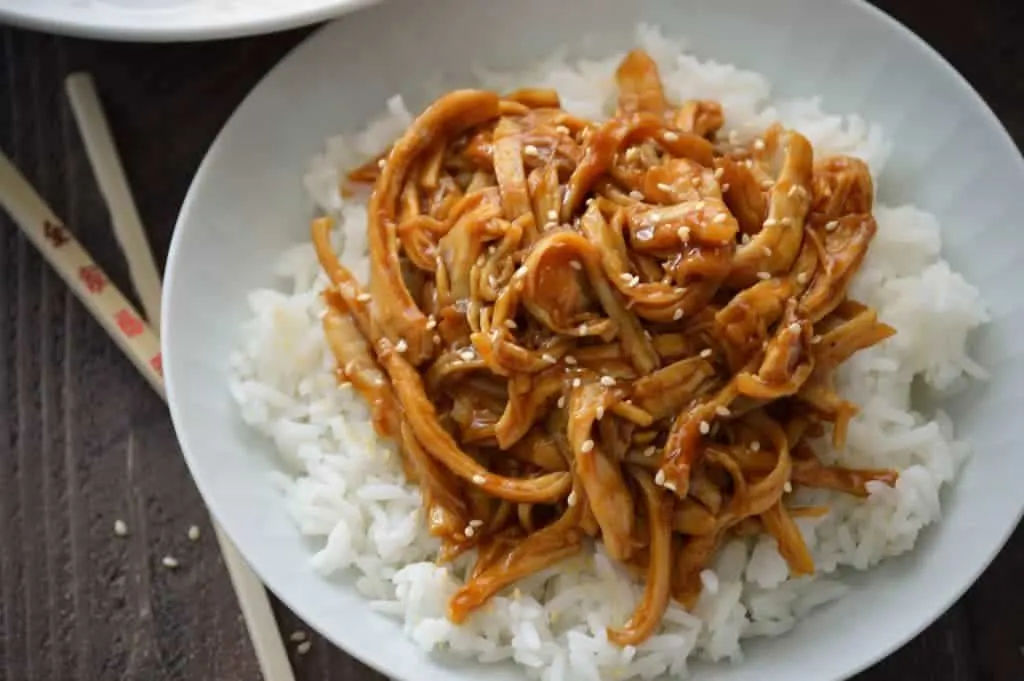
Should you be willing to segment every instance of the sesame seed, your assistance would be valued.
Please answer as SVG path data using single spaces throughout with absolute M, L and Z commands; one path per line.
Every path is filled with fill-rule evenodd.
M 655 223 L 660 221 L 661 217 L 660 213 L 653 212 L 648 214 L 648 218 L 649 222 Z
M 479 485 L 484 485 L 486 482 L 486 477 L 479 474 L 474 474 L 471 479 L 474 484 Z
M 664 470 L 659 469 L 655 477 L 655 483 L 660 486 L 663 486 L 665 482 L 665 475 Z
M 598 420 L 602 420 L 605 413 L 605 407 L 603 406 L 598 406 L 595 412 L 596 418 Z
M 741 238 L 741 243 L 746 244 L 750 242 L 751 238 L 750 234 L 746 233 L 744 233 Z
M 567 503 L 569 507 L 574 507 L 577 502 L 577 496 L 574 490 L 569 493 L 567 499 Z
M 814 335 L 811 340 L 812 345 L 813 344 L 818 344 L 820 343 L 822 339 L 820 335 Z
M 557 406 L 560 408 L 564 408 L 566 403 L 566 399 L 564 395 L 563 395 L 558 398 L 557 402 Z
M 679 138 L 678 134 L 672 131 L 666 131 L 663 136 L 665 141 L 672 142 L 678 141 Z
M 729 143 L 735 145 L 739 143 L 739 133 L 735 130 L 731 130 L 728 134 L 728 139 Z
M 473 361 L 476 357 L 475 353 L 471 350 L 465 350 L 459 353 L 459 357 L 464 361 Z
M 697 211 L 701 211 L 705 209 L 706 205 L 707 204 L 703 201 L 697 201 L 694 206 L 694 210 Z
M 669 490 L 673 492 L 677 491 L 677 488 L 675 483 L 671 481 L 667 481 L 664 483 L 664 487 Z
M 548 363 L 556 363 L 557 359 L 553 355 L 549 353 L 543 353 L 541 357 L 542 360 Z
M 600 384 L 606 387 L 613 387 L 616 383 L 615 379 L 611 376 L 605 375 L 600 378 Z
M 705 435 L 710 432 L 710 424 L 706 420 L 702 420 L 699 425 L 699 432 Z
M 797 195 L 802 191 L 801 187 L 797 185 L 792 185 L 787 192 L 787 194 L 791 199 Z
M 113 529 L 115 536 L 123 537 L 127 535 L 128 531 L 126 523 L 122 519 L 117 519 L 114 523 Z
M 759 451 L 761 447 L 761 443 L 757 440 L 753 440 L 749 445 L 749 449 L 754 452 L 755 452 Z
M 631 198 L 638 201 L 642 201 L 645 198 L 643 193 L 637 190 L 631 190 L 628 195 Z
M 577 377 L 572 380 L 571 384 L 573 388 L 578 388 L 580 387 L 582 383 L 581 379 Z
M 713 175 L 716 180 L 721 180 L 724 175 L 725 172 L 723 167 L 720 167 L 716 168 Z
M 434 317 L 429 317 L 426 323 L 426 330 L 430 330 L 434 329 L 437 325 L 437 321 Z
M 405 339 L 399 339 L 395 346 L 395 351 L 399 353 L 405 353 L 408 349 L 408 344 Z
M 581 444 L 580 451 L 583 453 L 587 453 L 591 452 L 594 448 L 594 441 L 591 439 L 587 439 Z
M 200 537 L 200 529 L 197 525 L 193 525 L 188 528 L 187 535 L 190 541 L 196 542 Z
M 509 319 L 504 320 L 503 325 L 504 323 L 504 326 L 510 329 L 516 329 L 518 325 L 517 324 L 513 319 L 509 318 Z
M 372 298 L 370 294 L 365 292 L 359 294 L 356 298 L 358 302 L 369 302 Z
M 778 222 L 783 226 L 792 226 L 793 222 L 791 218 L 789 217 L 784 217 Z
M 629 286 L 634 287 L 640 284 L 640 279 L 639 275 L 633 275 L 629 283 Z
M 441 336 L 439 334 L 435 334 L 432 338 L 434 344 L 441 344 L 442 340 Z
M 765 256 L 771 257 L 772 253 L 772 249 L 770 247 L 766 246 L 764 246 L 762 250 Z
M 305 655 L 310 651 L 312 644 L 310 641 L 305 641 L 298 644 L 296 650 L 299 655 Z
M 523 153 L 528 156 L 537 156 L 539 153 L 537 147 L 531 144 L 523 146 Z
M 788 327 L 788 331 L 791 333 L 796 334 L 800 333 L 802 329 L 799 323 L 795 322 Z
M 717 224 L 721 224 L 727 222 L 728 216 L 724 213 L 719 213 L 713 218 L 712 222 Z
M 796 279 L 797 283 L 801 285 L 808 283 L 809 275 L 805 272 L 801 272 L 797 274 Z
M 834 220 L 826 223 L 825 226 L 825 230 L 831 232 L 836 230 L 839 226 L 839 222 Z
M 682 319 L 683 315 L 684 315 L 683 311 L 681 308 L 677 308 L 673 313 L 672 317 L 674 321 L 678 321 L 678 320 Z
M 636 160 L 639 155 L 639 149 L 635 147 L 631 147 L 625 152 L 625 156 L 626 160 L 631 162 Z
M 794 490 L 790 481 L 786 481 L 783 486 L 783 489 L 785 493 L 790 493 Z
M 724 192 L 729 192 L 731 185 L 728 183 L 723 183 L 721 186 L 721 191 Z
M 731 412 L 728 407 L 722 405 L 716 406 L 715 411 L 717 415 L 725 417 L 726 416 L 730 416 Z
M 774 182 L 770 180 L 764 180 L 760 183 L 760 187 L 764 190 L 767 190 L 772 188 L 774 184 Z
M 619 279 L 625 282 L 628 282 L 632 280 L 632 276 L 630 273 L 624 272 L 620 274 L 619 275 Z
M 558 211 L 554 210 L 555 209 L 551 209 L 547 211 L 546 216 L 549 221 L 556 221 L 559 216 Z
M 652 335 L 649 330 L 644 329 L 643 333 L 644 335 L 647 340 L 651 340 L 652 339 Z
M 563 125 L 559 125 L 554 129 L 559 133 L 565 135 L 570 134 L 570 130 L 567 126 Z
M 764 221 L 763 226 L 766 228 L 770 228 L 775 226 L 778 224 L 776 219 L 772 218 L 769 218 Z
M 180 566 L 179 561 L 172 556 L 168 555 L 163 557 L 161 562 L 163 566 L 169 569 L 174 569 Z
M 578 364 L 577 360 L 574 356 L 570 355 L 563 356 L 563 361 L 568 365 L 573 366 Z
M 656 447 L 653 445 L 649 445 L 651 446 L 646 447 L 642 454 L 646 457 L 652 457 L 656 452 Z
M 683 295 L 686 293 L 687 289 L 684 287 L 674 287 L 673 289 L 673 293 L 677 295 Z
M 690 184 L 695 187 L 699 187 L 701 183 L 701 178 L 698 176 L 693 176 L 690 180 Z
M 762 151 L 765 149 L 765 145 L 764 141 L 760 139 L 756 139 L 753 143 L 753 148 L 758 151 Z
M 771 274 L 769 272 L 765 271 L 759 271 L 756 276 L 760 279 L 762 280 L 766 280 L 771 278 Z
M 379 169 L 384 169 L 386 165 L 386 160 L 382 158 L 377 161 L 377 165 Z
M 289 639 L 293 642 L 300 642 L 306 640 L 307 636 L 306 632 L 301 630 L 296 630 L 290 634 Z
M 580 335 L 584 335 L 588 334 L 589 330 L 589 327 L 587 323 L 581 323 L 578 328 L 578 332 Z
M 516 270 L 515 275 L 516 277 L 523 278 L 528 274 L 528 268 L 524 265 L 522 265 Z
M 712 350 L 709 348 L 704 348 L 706 349 L 702 350 L 699 354 L 701 358 L 710 358 L 712 355 Z
M 574 269 L 578 271 L 582 270 L 582 265 L 579 261 L 575 260 L 571 260 L 569 264 Z
M 665 183 L 659 183 L 655 186 L 661 191 L 666 192 L 672 192 L 674 188 L 670 185 Z
M 488 275 L 488 285 L 489 285 L 491 289 L 493 289 L 497 288 L 497 278 L 492 274 L 493 275 Z
M 475 528 L 471 526 L 468 526 L 464 528 L 464 535 L 468 538 L 472 538 L 475 534 Z

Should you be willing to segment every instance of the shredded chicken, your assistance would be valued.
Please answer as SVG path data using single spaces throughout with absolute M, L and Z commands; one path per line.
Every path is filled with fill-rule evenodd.
M 847 469 L 822 463 L 814 449 L 828 431 L 839 446 L 856 408 L 834 391 L 834 370 L 851 355 L 894 334 L 873 311 L 846 296 L 875 233 L 872 180 L 864 163 L 844 156 L 815 159 L 811 144 L 800 133 L 775 125 L 747 144 L 720 141 L 723 107 L 712 101 L 669 102 L 652 58 L 633 50 L 614 73 L 620 94 L 614 117 L 598 123 L 565 113 L 554 91 L 527 88 L 507 95 L 471 90 L 450 92 L 431 104 L 385 154 L 350 173 L 343 191 L 371 182 L 368 216 L 371 274 L 365 287 L 342 266 L 330 243 L 331 220 L 313 221 L 313 243 L 329 281 L 323 326 L 342 381 L 350 381 L 371 406 L 375 429 L 399 445 L 406 474 L 421 487 L 428 530 L 441 539 L 440 562 L 475 549 L 477 564 L 448 607 L 451 620 L 461 623 L 500 589 L 578 552 L 587 536 L 594 537 L 647 584 L 634 614 L 607 633 L 619 645 L 638 645 L 655 631 L 671 598 L 691 607 L 701 592 L 700 574 L 727 537 L 769 533 L 795 576 L 814 572 L 814 563 L 793 518 L 827 512 L 819 507 L 793 507 L 788 494 L 796 487 L 817 487 L 865 497 L 869 482 L 895 484 L 896 471 Z

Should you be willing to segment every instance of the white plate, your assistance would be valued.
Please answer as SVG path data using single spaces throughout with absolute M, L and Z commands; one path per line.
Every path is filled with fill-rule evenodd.
M 206 40 L 264 33 L 306 25 L 322 21 L 371 3 L 376 0 L 0 0 L 0 23 L 10 23 L 53 33 L 105 39 L 148 41 Z
M 305 237 L 310 209 L 299 183 L 308 158 L 332 132 L 358 130 L 398 90 L 414 110 L 427 102 L 426 84 L 434 75 L 467 76 L 469 56 L 495 67 L 524 65 L 562 44 L 579 54 L 581 24 L 597 35 L 601 54 L 629 47 L 637 20 L 659 24 L 667 35 L 686 36 L 696 53 L 761 71 L 786 95 L 822 93 L 826 110 L 861 113 L 895 137 L 896 148 L 880 187 L 886 202 L 911 201 L 937 214 L 943 223 L 947 259 L 981 289 L 994 319 L 977 341 L 973 354 L 994 373 L 990 384 L 948 405 L 962 434 L 972 441 L 976 454 L 945 499 L 945 520 L 922 536 L 914 552 L 852 579 L 856 594 L 815 613 L 786 637 L 749 644 L 744 665 L 701 668 L 702 681 L 758 678 L 762 681 L 831 681 L 851 675 L 898 647 L 934 620 L 977 578 L 1017 524 L 1024 502 L 1018 484 L 1024 477 L 1024 459 L 1019 452 L 1024 391 L 1024 313 L 1019 292 L 1024 290 L 1024 263 L 1017 198 L 1024 187 L 1024 164 L 1014 144 L 984 103 L 940 57 L 904 28 L 864 3 L 845 0 L 642 0 L 524 0 L 503 3 L 466 0 L 384 3 L 325 28 L 286 58 L 245 101 L 222 132 L 198 172 L 177 225 L 167 269 L 163 323 L 165 363 L 173 419 L 192 472 L 208 505 L 270 588 L 311 625 L 346 650 L 394 678 L 444 680 L 521 678 L 521 673 L 506 667 L 451 666 L 418 653 L 391 620 L 373 613 L 348 583 L 320 579 L 308 568 L 309 549 L 292 526 L 265 478 L 273 466 L 269 446 L 244 428 L 226 388 L 226 361 L 246 313 L 245 292 L 271 283 L 270 264 L 281 249 Z

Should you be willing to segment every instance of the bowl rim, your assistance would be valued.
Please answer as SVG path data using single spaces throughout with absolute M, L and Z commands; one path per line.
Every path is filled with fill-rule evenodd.
M 280 12 L 270 14 L 262 13 L 247 17 L 232 13 L 227 20 L 196 21 L 184 20 L 166 24 L 167 11 L 153 11 L 154 18 L 147 20 L 144 12 L 121 12 L 123 20 L 118 22 L 101 22 L 86 8 L 59 15 L 55 12 L 47 13 L 27 3 L 20 7 L 3 6 L 4 0 L 0 0 L 0 22 L 29 29 L 60 35 L 103 40 L 161 43 L 187 41 L 204 41 L 248 37 L 299 28 L 336 18 L 343 14 L 372 5 L 381 0 L 324 0 L 317 6 L 293 9 L 284 3 Z M 118 8 L 114 7 L 109 11 L 116 12 Z
M 199 467 L 196 463 L 200 457 L 187 443 L 186 429 L 178 403 L 181 398 L 175 383 L 175 363 L 169 339 L 173 334 L 170 316 L 175 308 L 173 285 L 181 256 L 181 237 L 200 188 L 205 182 L 215 158 L 224 144 L 225 132 L 231 125 L 238 113 L 267 81 L 272 80 L 285 64 L 330 32 L 343 18 L 316 29 L 291 49 L 257 83 L 239 104 L 218 133 L 199 166 L 191 183 L 176 220 L 166 263 L 162 327 L 167 330 L 162 341 L 167 397 L 175 433 L 193 479 L 212 516 L 219 521 L 224 517 L 218 497 L 198 473 Z M 881 28 L 893 30 L 910 47 L 924 56 L 936 68 L 944 71 L 965 101 L 969 101 L 1006 146 L 1016 151 L 1015 160 L 1024 174 L 1024 156 L 1004 124 L 968 80 L 933 47 L 902 22 L 866 0 L 831 0 L 868 15 Z M 890 656 L 930 627 L 972 587 L 1004 548 L 1024 517 L 1024 500 L 1021 500 L 1015 518 L 1003 519 L 1006 524 L 989 554 L 977 562 L 968 579 L 954 585 L 947 595 L 924 613 L 916 626 L 904 628 L 885 645 L 872 650 L 855 664 L 831 678 L 836 681 L 850 678 Z M 268 582 L 264 576 L 266 571 L 260 561 L 252 562 L 248 548 L 238 545 L 239 551 L 264 583 L 286 606 L 329 641 L 357 660 L 378 672 L 395 679 L 403 678 L 387 654 L 373 655 L 369 651 L 343 645 L 336 632 L 318 617 L 307 619 L 287 585 Z M 224 527 L 228 537 L 234 536 L 230 520 Z M 324 579 L 311 573 L 311 578 Z

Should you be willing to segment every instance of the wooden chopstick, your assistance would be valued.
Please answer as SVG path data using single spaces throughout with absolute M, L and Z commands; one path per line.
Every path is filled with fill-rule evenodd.
M 91 165 L 100 190 L 108 207 L 116 239 L 126 257 L 131 281 L 151 326 L 159 333 L 160 322 L 161 278 L 148 242 L 117 151 L 91 76 L 85 72 L 69 75 L 65 83 L 68 97 Z
M 38 195 L 7 157 L 0 153 L 0 203 L 27 237 L 53 267 L 88 310 L 135 365 L 154 389 L 165 399 L 159 338 L 143 320 L 130 302 L 110 282 L 106 275 Z
M 43 201 L 6 156 L 0 153 L 0 203 L 30 240 L 161 397 L 166 400 L 158 336 Z M 265 588 L 215 521 L 215 533 L 265 681 L 295 681 Z
M 123 168 L 92 79 L 87 73 L 75 73 L 66 78 L 66 89 L 93 170 L 111 216 L 114 232 L 129 266 L 129 274 L 149 321 L 155 328 L 159 328 L 161 302 L 161 279 L 126 179 Z M 241 556 L 236 548 L 214 520 L 215 534 L 235 592 L 265 681 L 295 681 L 265 587 Z

